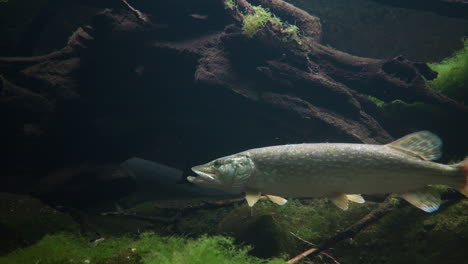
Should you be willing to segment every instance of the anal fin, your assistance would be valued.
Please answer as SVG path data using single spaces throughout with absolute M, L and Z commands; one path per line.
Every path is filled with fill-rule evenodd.
M 272 195 L 266 195 L 264 196 L 272 202 L 279 205 L 283 205 L 287 203 L 287 200 L 281 197 Z
M 425 189 L 417 191 L 404 193 L 400 195 L 401 197 L 411 204 L 420 209 L 426 212 L 430 213 L 436 211 L 440 206 L 441 200 L 440 195 L 437 191 L 426 189 Z

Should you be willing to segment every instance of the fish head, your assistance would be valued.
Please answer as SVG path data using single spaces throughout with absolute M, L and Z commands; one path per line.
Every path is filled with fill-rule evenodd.
M 248 154 L 241 153 L 217 159 L 205 164 L 196 166 L 192 168 L 192 171 L 196 173 L 197 177 L 191 176 L 187 177 L 188 181 L 195 184 L 206 187 L 220 189 L 226 192 L 233 193 L 238 193 L 243 191 L 243 188 L 249 178 L 255 170 L 255 164 L 249 156 Z

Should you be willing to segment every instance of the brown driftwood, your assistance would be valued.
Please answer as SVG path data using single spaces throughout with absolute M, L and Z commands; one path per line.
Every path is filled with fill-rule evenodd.
M 162 223 L 173 223 L 179 220 L 182 215 L 194 211 L 204 209 L 215 209 L 223 207 L 227 207 L 243 203 L 245 198 L 233 198 L 235 199 L 213 200 L 205 200 L 198 203 L 191 203 L 186 205 L 174 207 L 169 207 L 157 208 L 159 209 L 163 209 L 163 213 L 169 211 L 173 212 L 171 216 L 150 216 L 140 215 L 135 212 L 128 211 L 106 212 L 101 213 L 102 216 L 122 217 L 142 220 L 151 222 Z
M 181 1 L 160 1 L 158 10 L 145 2 L 131 3 L 125 0 L 104 2 L 104 7 L 89 22 L 76 30 L 64 48 L 42 56 L 17 58 L 0 58 L 0 109 L 3 114 L 2 145 L 6 151 L 7 176 L 20 186 L 24 168 L 41 178 L 59 167 L 89 161 L 102 162 L 103 156 L 109 162 L 120 161 L 137 153 L 182 168 L 195 164 L 208 152 L 206 142 L 217 142 L 209 145 L 211 153 L 220 152 L 246 147 L 305 142 L 346 142 L 387 143 L 396 137 L 423 127 L 392 127 L 379 116 L 377 107 L 366 95 L 373 96 L 387 102 L 398 99 L 408 102 L 424 102 L 450 111 L 458 128 L 449 133 L 466 134 L 467 107 L 427 88 L 423 79 L 432 79 L 436 75 L 425 64 L 412 62 L 402 57 L 384 60 L 356 57 L 320 44 L 321 28 L 319 19 L 281 0 L 236 0 L 236 9 L 225 8 L 222 0 Z M 285 41 L 285 32 L 268 23 L 251 38 L 242 33 L 243 16 L 253 12 L 253 5 L 262 5 L 283 20 L 300 27 L 301 41 Z M 154 143 L 154 149 L 140 142 L 142 134 L 151 135 L 144 139 Z M 123 142 L 132 147 L 131 151 L 118 147 Z M 237 140 L 224 140 L 233 136 Z M 51 150 L 44 156 L 44 149 Z
M 400 56 L 390 60 L 381 60 L 365 58 L 350 55 L 320 44 L 317 32 L 320 32 L 320 25 L 315 18 L 289 4 L 279 0 L 250 1 L 268 8 L 285 21 L 299 21 L 301 26 L 306 28 L 302 45 L 279 40 L 282 33 L 267 24 L 254 37 L 250 45 L 268 46 L 278 57 L 265 60 L 263 64 L 255 67 L 258 76 L 273 86 L 267 93 L 256 92 L 251 88 L 240 89 L 242 81 L 226 82 L 237 79 L 232 72 L 237 70 L 233 64 L 220 74 L 221 65 L 214 65 L 220 60 L 206 59 L 211 65 L 200 65 L 199 69 L 216 68 L 219 72 L 199 72 L 197 80 L 209 84 L 222 85 L 254 100 L 260 100 L 280 108 L 294 108 L 302 117 L 321 121 L 355 140 L 368 143 L 388 141 L 392 138 L 383 130 L 367 108 L 369 100 L 361 94 L 374 96 L 388 102 L 399 99 L 409 102 L 418 101 L 441 106 L 463 113 L 468 113 L 467 107 L 426 87 L 423 79 L 432 79 L 437 75 L 424 64 L 412 62 Z M 242 13 L 252 13 L 252 6 L 248 1 L 239 0 L 237 9 L 228 11 L 238 24 L 242 24 Z M 235 34 L 228 34 L 223 39 L 225 47 L 229 41 L 238 43 L 238 38 L 246 38 Z M 212 57 L 215 52 L 200 54 L 205 57 Z M 287 90 L 289 95 L 282 94 L 281 89 Z M 231 58 L 227 63 L 236 64 Z M 214 56 L 227 56 L 221 53 Z M 326 100 L 333 97 L 333 102 Z M 281 86 L 276 91 L 274 87 Z M 243 82 L 245 88 L 249 86 Z M 237 48 L 229 45 L 231 49 Z
M 329 248 L 339 242 L 345 239 L 351 238 L 358 234 L 362 229 L 374 223 L 393 210 L 397 207 L 398 203 L 392 198 L 388 198 L 385 202 L 355 223 L 343 231 L 340 232 L 331 238 L 323 242 L 316 247 L 311 248 L 307 250 L 293 258 L 287 261 L 287 263 L 296 263 L 302 259 L 308 256 L 315 256 L 324 250 Z

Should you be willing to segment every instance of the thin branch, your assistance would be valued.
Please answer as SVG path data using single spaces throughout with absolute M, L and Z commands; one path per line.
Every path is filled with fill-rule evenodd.
M 340 264 L 338 261 L 329 254 L 324 252 L 321 252 L 320 254 L 327 257 L 327 258 L 331 259 L 334 263 L 335 264 Z
M 300 237 L 292 232 L 289 233 L 292 235 L 303 242 L 313 247 L 316 247 L 316 245 L 311 242 L 308 241 Z
M 103 216 L 108 216 L 121 217 L 134 219 L 158 223 L 168 224 L 176 222 L 180 215 L 179 213 L 171 217 L 166 217 L 148 216 L 144 216 L 138 215 L 134 213 L 116 212 L 105 212 L 100 214 Z
M 151 23 L 150 19 L 143 13 L 129 4 L 127 0 L 122 0 L 123 3 L 127 5 L 127 7 L 137 15 L 137 17 L 145 23 Z
M 311 248 L 306 251 L 305 251 L 291 259 L 286 262 L 288 263 L 296 263 L 302 259 L 306 257 L 319 250 L 318 248 Z
M 385 202 L 355 223 L 343 231 L 336 234 L 336 235 L 320 244 L 319 246 L 312 248 L 306 251 L 287 261 L 288 264 L 295 263 L 308 256 L 315 256 L 320 253 L 324 250 L 345 239 L 354 237 L 356 235 L 364 228 L 377 221 L 390 212 L 396 208 L 399 203 L 395 201 L 393 197 L 389 197 Z

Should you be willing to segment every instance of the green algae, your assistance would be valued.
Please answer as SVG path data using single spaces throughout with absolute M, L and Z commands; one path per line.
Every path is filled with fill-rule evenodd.
M 291 256 L 298 254 L 310 246 L 304 240 L 314 244 L 318 244 L 352 224 L 378 205 L 371 202 L 362 205 L 354 204 L 350 204 L 350 208 L 347 212 L 339 209 L 322 199 L 318 200 L 307 200 L 301 201 L 292 199 L 285 205 L 279 206 L 268 201 L 260 201 L 254 206 L 252 210 L 246 205 L 240 207 L 230 212 L 219 225 L 220 232 L 233 236 L 238 241 L 251 245 L 254 249 L 252 253 L 258 256 L 267 257 L 280 256 L 285 254 Z
M 301 41 L 299 35 L 299 29 L 297 26 L 289 24 L 284 22 L 266 9 L 260 6 L 253 6 L 254 13 L 243 15 L 243 24 L 242 31 L 243 29 L 243 34 L 250 38 L 254 36 L 260 29 L 269 23 L 273 26 L 271 27 L 278 29 L 285 36 L 282 41 L 294 41 L 301 45 Z
M 58 233 L 60 234 L 47 235 L 42 238 L 38 243 L 26 248 L 17 250 L 4 257 L 0 257 L 0 264 L 7 264 L 11 263 L 22 264 L 36 263 L 45 264 L 74 263 L 105 263 L 106 260 L 116 255 L 122 251 L 127 250 L 131 240 L 127 238 L 116 240 L 105 240 L 96 245 L 88 242 L 83 238 L 78 237 L 69 233 Z
M 249 247 L 235 246 L 232 238 L 220 236 L 203 236 L 197 239 L 190 239 L 182 237 L 163 237 L 150 233 L 142 233 L 138 239 L 123 237 L 106 239 L 98 243 L 86 241 L 84 238 L 65 233 L 44 236 L 40 242 L 27 248 L 17 250 L 9 255 L 0 258 L 0 264 L 26 264 L 35 263 L 40 264 L 78 263 L 101 264 L 133 263 L 152 264 L 174 264 L 185 263 L 202 264 L 229 263 L 233 264 L 240 263 L 269 263 L 274 264 L 285 263 L 280 259 L 263 260 L 248 255 Z
M 447 202 L 442 205 L 440 210 L 432 214 L 426 213 L 412 206 L 408 206 L 393 211 L 375 224 L 370 226 L 363 230 L 351 241 L 339 244 L 331 251 L 334 257 L 345 263 L 419 263 L 463 263 L 468 256 L 464 247 L 468 238 L 468 231 L 466 227 L 468 223 L 468 217 L 466 213 L 468 206 L 468 200 L 464 199 L 455 203 Z
M 225 0 L 224 2 L 225 8 L 229 9 L 233 9 L 236 8 L 236 4 L 235 4 L 234 0 Z
M 372 101 L 375 105 L 379 107 L 383 107 L 385 104 L 385 102 L 376 97 L 368 95 L 365 95 L 368 99 Z
M 276 26 L 281 26 L 282 23 L 280 19 L 267 10 L 259 6 L 253 6 L 254 13 L 245 15 L 243 18 L 243 33 L 248 37 L 253 37 L 257 33 L 259 29 L 266 25 L 268 22 Z
M 217 236 L 210 237 L 206 236 L 201 237 L 195 240 L 191 240 L 173 237 L 160 239 L 154 236 L 146 239 L 148 248 L 142 250 L 147 253 L 143 258 L 143 263 L 148 264 L 171 264 L 182 263 L 205 264 L 228 263 L 285 263 L 278 259 L 271 260 L 267 262 L 258 258 L 252 257 L 248 255 L 249 247 L 243 247 L 235 246 L 232 239 L 227 237 Z
M 28 245 L 37 241 L 42 238 L 45 234 L 64 231 L 72 233 L 78 233 L 80 229 L 79 225 L 68 215 L 58 211 L 37 199 L 30 196 L 6 193 L 0 193 L 0 224 L 0 228 L 2 231 L 2 238 L 0 241 L 0 253 L 5 253 L 14 249 L 19 245 Z
M 0 263 L 52 263 L 96 263 L 109 264 L 198 263 L 284 263 L 284 259 L 291 257 L 312 246 L 303 241 L 319 244 L 353 224 L 376 207 L 378 203 L 368 202 L 361 204 L 351 203 L 349 211 L 342 211 L 324 199 L 291 200 L 283 207 L 262 199 L 252 209 L 245 204 L 224 208 L 197 210 L 187 213 L 171 227 L 171 236 L 164 236 L 153 233 L 144 233 L 137 237 L 122 236 L 116 237 L 107 237 L 103 241 L 96 243 L 91 240 L 68 233 L 48 235 L 32 246 L 18 250 L 0 258 Z M 468 200 L 464 199 L 454 204 L 446 202 L 437 213 L 428 214 L 410 205 L 393 211 L 378 222 L 364 229 L 353 239 L 339 242 L 330 253 L 341 263 L 438 263 L 456 263 L 443 261 L 444 254 L 449 254 L 459 261 L 466 257 L 460 247 L 468 238 L 467 228 L 468 218 L 465 213 L 468 207 Z
M 425 82 L 428 86 L 439 92 L 462 102 L 468 103 L 468 38 L 463 39 L 464 47 L 452 56 L 445 59 L 438 63 L 429 64 L 430 68 L 439 73 L 436 79 Z
M 450 114 L 447 110 L 442 107 L 430 104 L 419 102 L 408 103 L 404 101 L 399 99 L 388 102 L 383 101 L 376 97 L 365 95 L 370 100 L 380 109 L 380 113 L 385 117 L 391 119 L 396 118 L 400 120 L 402 119 L 410 121 L 415 121 L 419 120 L 424 116 L 431 116 L 433 122 L 434 119 L 441 121 L 446 120 Z
M 394 127 L 405 127 L 422 128 L 443 134 L 444 132 L 451 135 L 455 133 L 460 129 L 459 125 L 461 116 L 457 113 L 443 106 L 420 102 L 409 103 L 402 100 L 396 100 L 389 102 L 384 102 L 376 98 L 372 100 L 376 105 L 381 119 L 384 121 L 385 125 L 391 129 Z
M 227 208 L 209 209 L 203 209 L 194 211 L 186 215 L 179 220 L 175 226 L 174 231 L 180 234 L 187 236 L 195 237 L 206 234 L 210 235 L 214 235 L 219 233 L 218 224 L 228 215 L 232 208 L 228 207 Z

